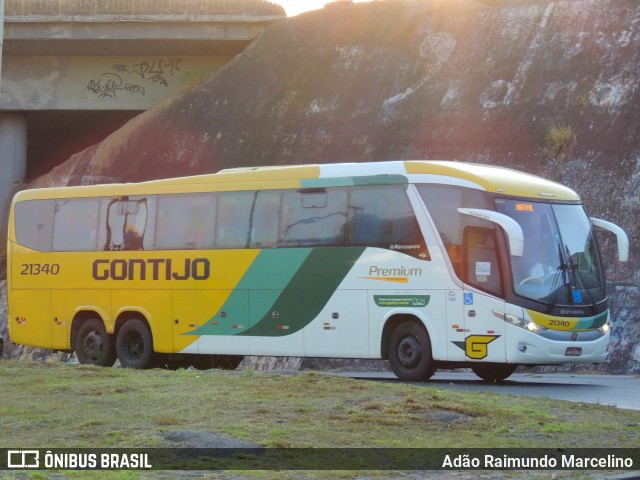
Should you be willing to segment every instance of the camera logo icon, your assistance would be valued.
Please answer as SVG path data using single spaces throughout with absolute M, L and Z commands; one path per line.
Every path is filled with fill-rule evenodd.
M 11 469 L 39 469 L 40 463 L 39 457 L 41 453 L 37 450 L 8 450 L 7 455 L 7 467 Z

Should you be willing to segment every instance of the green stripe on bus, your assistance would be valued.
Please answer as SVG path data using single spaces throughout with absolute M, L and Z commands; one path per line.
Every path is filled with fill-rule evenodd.
M 185 335 L 236 335 L 249 328 L 251 317 L 262 318 L 279 297 L 288 284 L 312 251 L 309 247 L 297 249 L 265 249 L 260 252 L 220 310 L 202 326 Z
M 597 329 L 606 323 L 608 316 L 608 310 L 605 311 L 595 316 L 579 319 L 575 329 L 582 330 L 582 329 L 587 330 Z
M 317 317 L 358 259 L 364 251 L 366 247 L 350 247 L 346 248 L 315 248 L 301 266 L 275 302 L 256 324 L 238 335 L 265 336 L 284 336 L 297 332 L 306 326 Z

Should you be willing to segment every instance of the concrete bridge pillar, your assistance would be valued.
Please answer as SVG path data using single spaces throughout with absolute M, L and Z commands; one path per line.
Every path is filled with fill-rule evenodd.
M 0 113 L 0 233 L 4 236 L 7 231 L 7 226 L 9 207 L 12 198 L 18 186 L 25 181 L 27 161 L 27 121 L 25 115 L 14 113 Z M 4 242 L 1 242 L 0 248 L 4 248 Z

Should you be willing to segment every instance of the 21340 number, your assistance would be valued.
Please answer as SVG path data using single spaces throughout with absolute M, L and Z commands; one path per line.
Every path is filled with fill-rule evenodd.
M 60 265 L 55 263 L 51 264 L 46 264 L 33 263 L 29 264 L 21 264 L 21 275 L 58 275 L 60 271 Z

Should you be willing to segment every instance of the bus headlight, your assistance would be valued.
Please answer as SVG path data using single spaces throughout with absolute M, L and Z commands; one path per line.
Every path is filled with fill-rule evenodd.
M 534 333 L 539 333 L 547 329 L 539 325 L 532 321 L 528 321 L 523 318 L 497 311 L 498 310 L 493 310 L 493 314 L 497 317 L 505 321 L 514 325 L 528 330 Z
M 604 335 L 605 335 L 610 332 L 610 326 L 607 322 L 600 327 L 599 326 L 598 331 Z
M 532 321 L 530 321 L 531 322 L 528 322 L 526 328 L 530 331 L 534 333 L 539 333 L 545 330 L 546 330 L 546 328 L 539 325 Z

